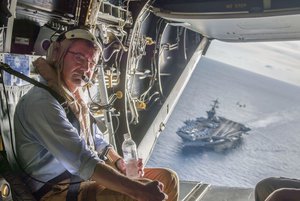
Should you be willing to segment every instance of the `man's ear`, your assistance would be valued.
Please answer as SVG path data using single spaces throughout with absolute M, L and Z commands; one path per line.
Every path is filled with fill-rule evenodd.
M 54 63 L 58 61 L 59 52 L 60 44 L 60 43 L 55 41 L 53 42 L 52 42 L 47 51 L 47 60 L 52 63 Z

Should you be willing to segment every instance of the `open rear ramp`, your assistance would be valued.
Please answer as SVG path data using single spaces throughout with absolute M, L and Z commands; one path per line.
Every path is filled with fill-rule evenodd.
M 254 192 L 252 188 L 227 187 L 210 185 L 197 182 L 187 181 L 181 181 L 180 184 L 180 200 L 183 201 L 254 201 Z

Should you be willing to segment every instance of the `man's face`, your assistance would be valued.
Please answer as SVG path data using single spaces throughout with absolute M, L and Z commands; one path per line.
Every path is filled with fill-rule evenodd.
M 88 44 L 83 40 L 79 40 L 74 42 L 73 43 L 66 54 L 65 58 L 64 59 L 64 64 L 62 73 L 62 77 L 70 91 L 73 92 L 87 83 L 83 81 L 83 76 L 85 76 L 89 78 L 89 80 L 92 76 L 95 68 L 98 61 L 99 55 L 100 53 L 92 48 L 88 46 Z

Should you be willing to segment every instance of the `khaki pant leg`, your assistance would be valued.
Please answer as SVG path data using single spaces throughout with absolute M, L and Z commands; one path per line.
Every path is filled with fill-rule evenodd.
M 164 191 L 168 196 L 168 201 L 176 201 L 178 200 L 179 192 L 179 180 L 177 174 L 173 171 L 169 169 L 161 168 L 145 168 L 144 171 L 144 177 L 149 179 L 151 180 L 155 180 L 159 181 L 164 184 Z
M 93 181 L 87 181 L 82 183 L 80 187 L 80 190 L 78 198 L 78 201 L 133 201 L 131 198 L 126 195 L 122 194 L 118 192 L 107 189 L 104 187 L 97 184 Z
M 42 201 L 65 201 L 69 185 L 65 184 L 67 185 L 57 185 L 53 186 L 51 191 L 50 191 L 39 200 Z M 66 182 L 70 182 L 70 180 L 67 180 L 63 182 L 65 183 Z
M 85 181 L 81 183 L 79 191 L 78 200 L 79 201 L 133 201 L 132 199 L 125 195 L 105 188 L 97 184 L 93 181 Z M 65 201 L 66 199 L 68 187 L 70 185 L 58 185 L 54 187 L 52 191 L 48 192 L 46 195 L 41 198 L 41 201 Z
M 105 188 L 97 184 L 93 181 L 85 181 L 81 183 L 79 192 L 78 201 L 134 201 L 127 196 L 122 194 Z M 168 196 L 168 201 L 177 201 L 179 194 L 179 180 L 177 174 L 173 171 L 168 169 L 160 168 L 145 168 L 145 172 L 144 177 L 151 180 L 156 180 L 161 182 L 164 186 L 164 191 Z M 40 201 L 65 201 L 67 193 L 68 187 L 70 185 L 58 185 L 53 188 L 53 190 L 46 194 Z
M 279 177 L 271 177 L 261 181 L 256 185 L 255 190 L 255 201 L 263 201 L 274 191 L 281 188 L 299 188 L 300 190 L 300 180 L 287 178 Z

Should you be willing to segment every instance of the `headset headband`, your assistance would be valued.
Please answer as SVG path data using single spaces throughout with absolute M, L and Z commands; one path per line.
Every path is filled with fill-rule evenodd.
M 85 29 L 71 29 L 73 30 L 66 31 L 59 35 L 56 41 L 59 42 L 63 41 L 65 39 L 82 39 L 87 40 L 95 44 L 101 49 L 101 46 L 96 37 L 89 31 Z

